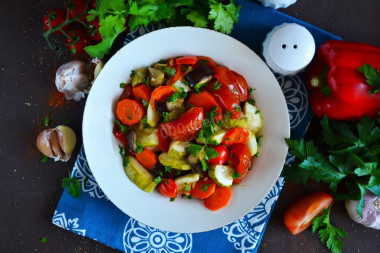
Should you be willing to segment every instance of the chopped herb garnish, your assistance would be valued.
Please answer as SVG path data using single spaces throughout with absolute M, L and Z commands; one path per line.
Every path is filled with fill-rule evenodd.
M 171 166 L 165 166 L 165 172 L 171 173 L 173 169 Z
M 69 170 L 68 174 L 68 177 L 63 179 L 62 183 L 62 187 L 65 188 L 67 188 L 68 192 L 68 194 L 72 196 L 76 199 L 79 197 L 80 193 L 81 185 L 76 177 L 71 177 L 71 173 Z
M 130 116 L 126 117 L 130 120 L 132 120 L 132 117 Z
M 188 192 L 188 190 L 189 192 L 191 188 L 190 187 L 188 183 L 186 181 L 184 184 L 184 191 Z
M 256 138 L 258 147 L 262 146 L 261 145 L 261 140 L 263 136 L 262 134 L 261 136 L 257 136 Z
M 210 184 L 204 184 L 204 185 L 201 190 L 202 191 L 207 192 L 209 186 L 211 186 L 211 182 Z
M 156 184 L 159 184 L 162 180 L 163 179 L 159 176 L 155 178 L 154 181 Z
M 206 85 L 207 85 L 207 82 L 203 82 L 205 83 L 196 84 L 194 87 L 195 93 L 200 93 L 201 92 L 201 88 Z
M 49 126 L 51 119 L 51 117 L 47 116 L 46 116 L 44 120 L 44 126 Z
M 232 114 L 231 111 L 227 110 L 226 112 L 226 116 L 227 118 L 231 118 Z
M 193 196 L 189 195 L 188 194 L 187 199 L 192 199 L 192 197 Z
M 260 110 L 256 110 L 255 113 L 255 114 L 259 114 L 260 112 Z
M 218 90 L 221 86 L 222 84 L 220 82 L 216 81 L 213 85 L 213 89 L 216 90 Z
M 238 90 L 235 88 L 233 88 L 233 91 L 236 93 L 238 93 Z
M 70 120 L 67 118 L 65 118 L 63 124 L 65 125 L 69 125 L 70 124 Z
M 192 153 L 190 154 L 194 154 L 195 157 L 198 157 L 199 153 L 201 152 L 204 147 L 204 146 L 196 144 L 191 143 L 189 147 L 186 148 L 187 152 Z
M 181 70 L 184 72 L 188 69 L 187 68 L 185 65 L 180 65 Z
M 120 83 L 120 88 L 124 88 L 126 85 L 126 83 Z
M 203 171 L 207 171 L 208 167 L 207 162 L 206 164 L 206 160 L 202 159 L 201 162 Z
M 145 108 L 147 108 L 149 104 L 146 100 L 142 100 L 142 103 Z
M 249 93 L 252 94 L 256 89 L 257 88 L 249 88 Z
M 136 71 L 132 70 L 130 76 L 130 78 L 133 78 L 135 76 L 135 72 Z
M 202 66 L 205 65 L 210 62 L 209 60 L 205 59 L 200 59 L 198 62 L 198 66 Z
M 143 116 L 142 120 L 141 118 L 141 123 L 146 124 L 147 124 L 147 117 L 145 116 Z
M 235 108 L 235 109 L 237 112 L 241 111 L 241 110 L 240 106 L 236 105 Z
M 220 154 L 213 148 L 212 148 L 205 146 L 205 154 L 206 160 L 212 159 L 218 156 Z
M 119 147 L 119 153 L 121 156 L 125 156 L 125 151 L 124 147 L 120 146 Z
M 137 146 L 136 151 L 138 154 L 139 154 L 144 151 L 144 146 L 139 143 L 136 143 Z
M 128 165 L 129 161 L 129 156 L 124 156 L 123 159 L 123 165 L 124 167 Z
M 145 84 L 148 86 L 150 86 L 150 79 L 148 75 L 145 80 Z
M 166 101 L 169 102 L 174 102 L 178 99 L 185 98 L 187 96 L 187 92 L 185 92 L 183 88 L 180 87 L 179 90 L 181 91 L 175 91 L 170 97 L 166 98 Z
M 195 107 L 194 106 L 194 105 L 190 103 L 187 104 L 189 108 Z
M 170 202 L 171 202 L 175 201 L 175 198 L 170 198 Z
M 40 240 L 40 243 L 46 243 L 48 241 L 46 237 L 42 237 Z
M 254 99 L 250 99 L 246 101 L 248 102 L 248 103 L 252 105 L 255 105 L 255 100 Z
M 260 154 L 260 152 L 258 152 L 254 155 L 258 158 Z
M 169 113 L 170 112 L 161 112 L 157 111 L 159 115 L 161 115 L 163 118 L 163 122 L 167 122 L 168 121 Z
M 42 162 L 44 163 L 48 161 L 48 156 L 44 155 L 43 155 L 43 157 L 41 161 Z
M 165 67 L 162 69 L 161 67 L 161 71 L 162 70 L 171 77 L 172 77 L 176 74 L 176 70 L 173 68 L 169 67 Z
M 115 124 L 119 127 L 120 131 L 125 134 L 126 133 L 127 133 L 128 128 L 122 124 L 119 120 L 115 120 Z
M 160 59 L 160 61 L 158 63 L 162 64 L 166 64 L 168 62 L 164 59 Z
M 242 177 L 241 176 L 240 172 L 239 174 L 234 168 L 232 176 L 233 179 L 238 178 Z

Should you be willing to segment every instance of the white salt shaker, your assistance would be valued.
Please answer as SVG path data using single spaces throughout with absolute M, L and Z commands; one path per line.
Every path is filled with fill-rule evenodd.
M 285 8 L 295 3 L 298 0 L 258 0 L 260 3 L 266 7 L 268 7 L 276 9 L 281 8 Z
M 311 61 L 315 52 L 315 42 L 313 37 L 309 31 L 303 26 L 293 23 L 286 23 L 273 28 L 272 31 L 267 34 L 264 42 L 263 43 L 263 54 L 267 64 L 273 71 L 285 75 L 293 75 L 303 70 Z

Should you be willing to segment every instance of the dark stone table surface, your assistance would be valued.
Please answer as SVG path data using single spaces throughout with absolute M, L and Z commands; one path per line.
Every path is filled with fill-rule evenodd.
M 35 0 L 0 0 L 0 108 L 1 112 L 0 168 L 0 252 L 118 252 L 91 239 L 82 237 L 52 225 L 51 219 L 62 192 L 61 182 L 73 165 L 80 146 L 77 145 L 73 158 L 66 163 L 50 161 L 44 163 L 40 162 L 42 156 L 36 148 L 35 139 L 43 127 L 38 124 L 47 114 L 52 117 L 51 125 L 61 125 L 66 117 L 70 119 L 70 125 L 77 134 L 79 144 L 81 143 L 81 126 L 84 101 L 52 106 L 49 100 L 55 92 L 54 77 L 56 69 L 62 64 L 70 60 L 71 56 L 67 52 L 58 58 L 56 54 L 48 48 L 43 37 L 42 17 L 45 11 L 55 7 L 63 7 L 63 1 Z M 346 40 L 365 42 L 380 47 L 380 0 L 347 0 L 343 1 L 313 0 L 298 0 L 296 4 L 282 11 L 337 35 Z M 282 222 L 283 212 L 292 201 L 305 192 L 323 187 L 319 185 L 299 186 L 290 183 L 286 183 L 270 220 L 258 252 L 328 252 L 327 248 L 320 243 L 317 235 L 312 233 L 310 229 L 296 236 L 291 235 Z M 332 222 L 347 231 L 349 238 L 344 241 L 345 246 L 343 252 L 380 252 L 380 231 L 366 228 L 351 221 L 346 214 L 343 203 L 337 203 L 332 210 Z M 317 120 L 313 120 L 307 136 L 311 137 L 319 131 Z M 48 242 L 40 244 L 41 237 L 47 237 Z

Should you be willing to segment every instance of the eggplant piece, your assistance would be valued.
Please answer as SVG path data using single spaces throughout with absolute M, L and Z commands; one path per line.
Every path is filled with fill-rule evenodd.
M 128 131 L 126 135 L 128 143 L 128 144 L 130 151 L 135 152 L 136 152 L 137 145 L 136 142 L 136 130 L 134 129 L 132 129 Z
M 203 175 L 205 172 L 203 169 L 202 163 L 200 162 L 196 163 L 198 164 L 192 165 L 192 171 L 201 175 Z
M 163 101 L 159 101 L 155 100 L 154 103 L 155 103 L 155 107 L 156 111 L 160 112 L 161 113 L 170 112 L 167 106 L 167 102 L 165 100 Z
M 149 67 L 148 68 L 150 80 L 150 85 L 154 87 L 157 87 L 162 85 L 164 80 L 164 72 L 158 69 Z
M 153 168 L 152 172 L 153 172 L 154 177 L 158 177 L 159 176 L 162 178 L 168 178 L 173 179 L 179 176 L 181 176 L 188 173 L 189 172 L 179 170 L 172 168 L 171 169 L 169 168 L 166 169 L 158 160 L 157 162 Z
M 206 65 L 203 65 L 188 73 L 184 76 L 184 78 L 187 82 L 192 89 L 195 85 L 205 83 L 212 79 L 213 73 L 212 69 Z

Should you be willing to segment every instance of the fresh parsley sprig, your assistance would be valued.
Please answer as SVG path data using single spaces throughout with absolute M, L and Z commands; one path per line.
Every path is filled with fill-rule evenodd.
M 69 170 L 68 174 L 68 177 L 63 179 L 62 184 L 62 188 L 67 188 L 68 192 L 68 194 L 72 196 L 76 199 L 78 198 L 80 194 L 81 186 L 77 178 L 71 176 L 71 172 Z

